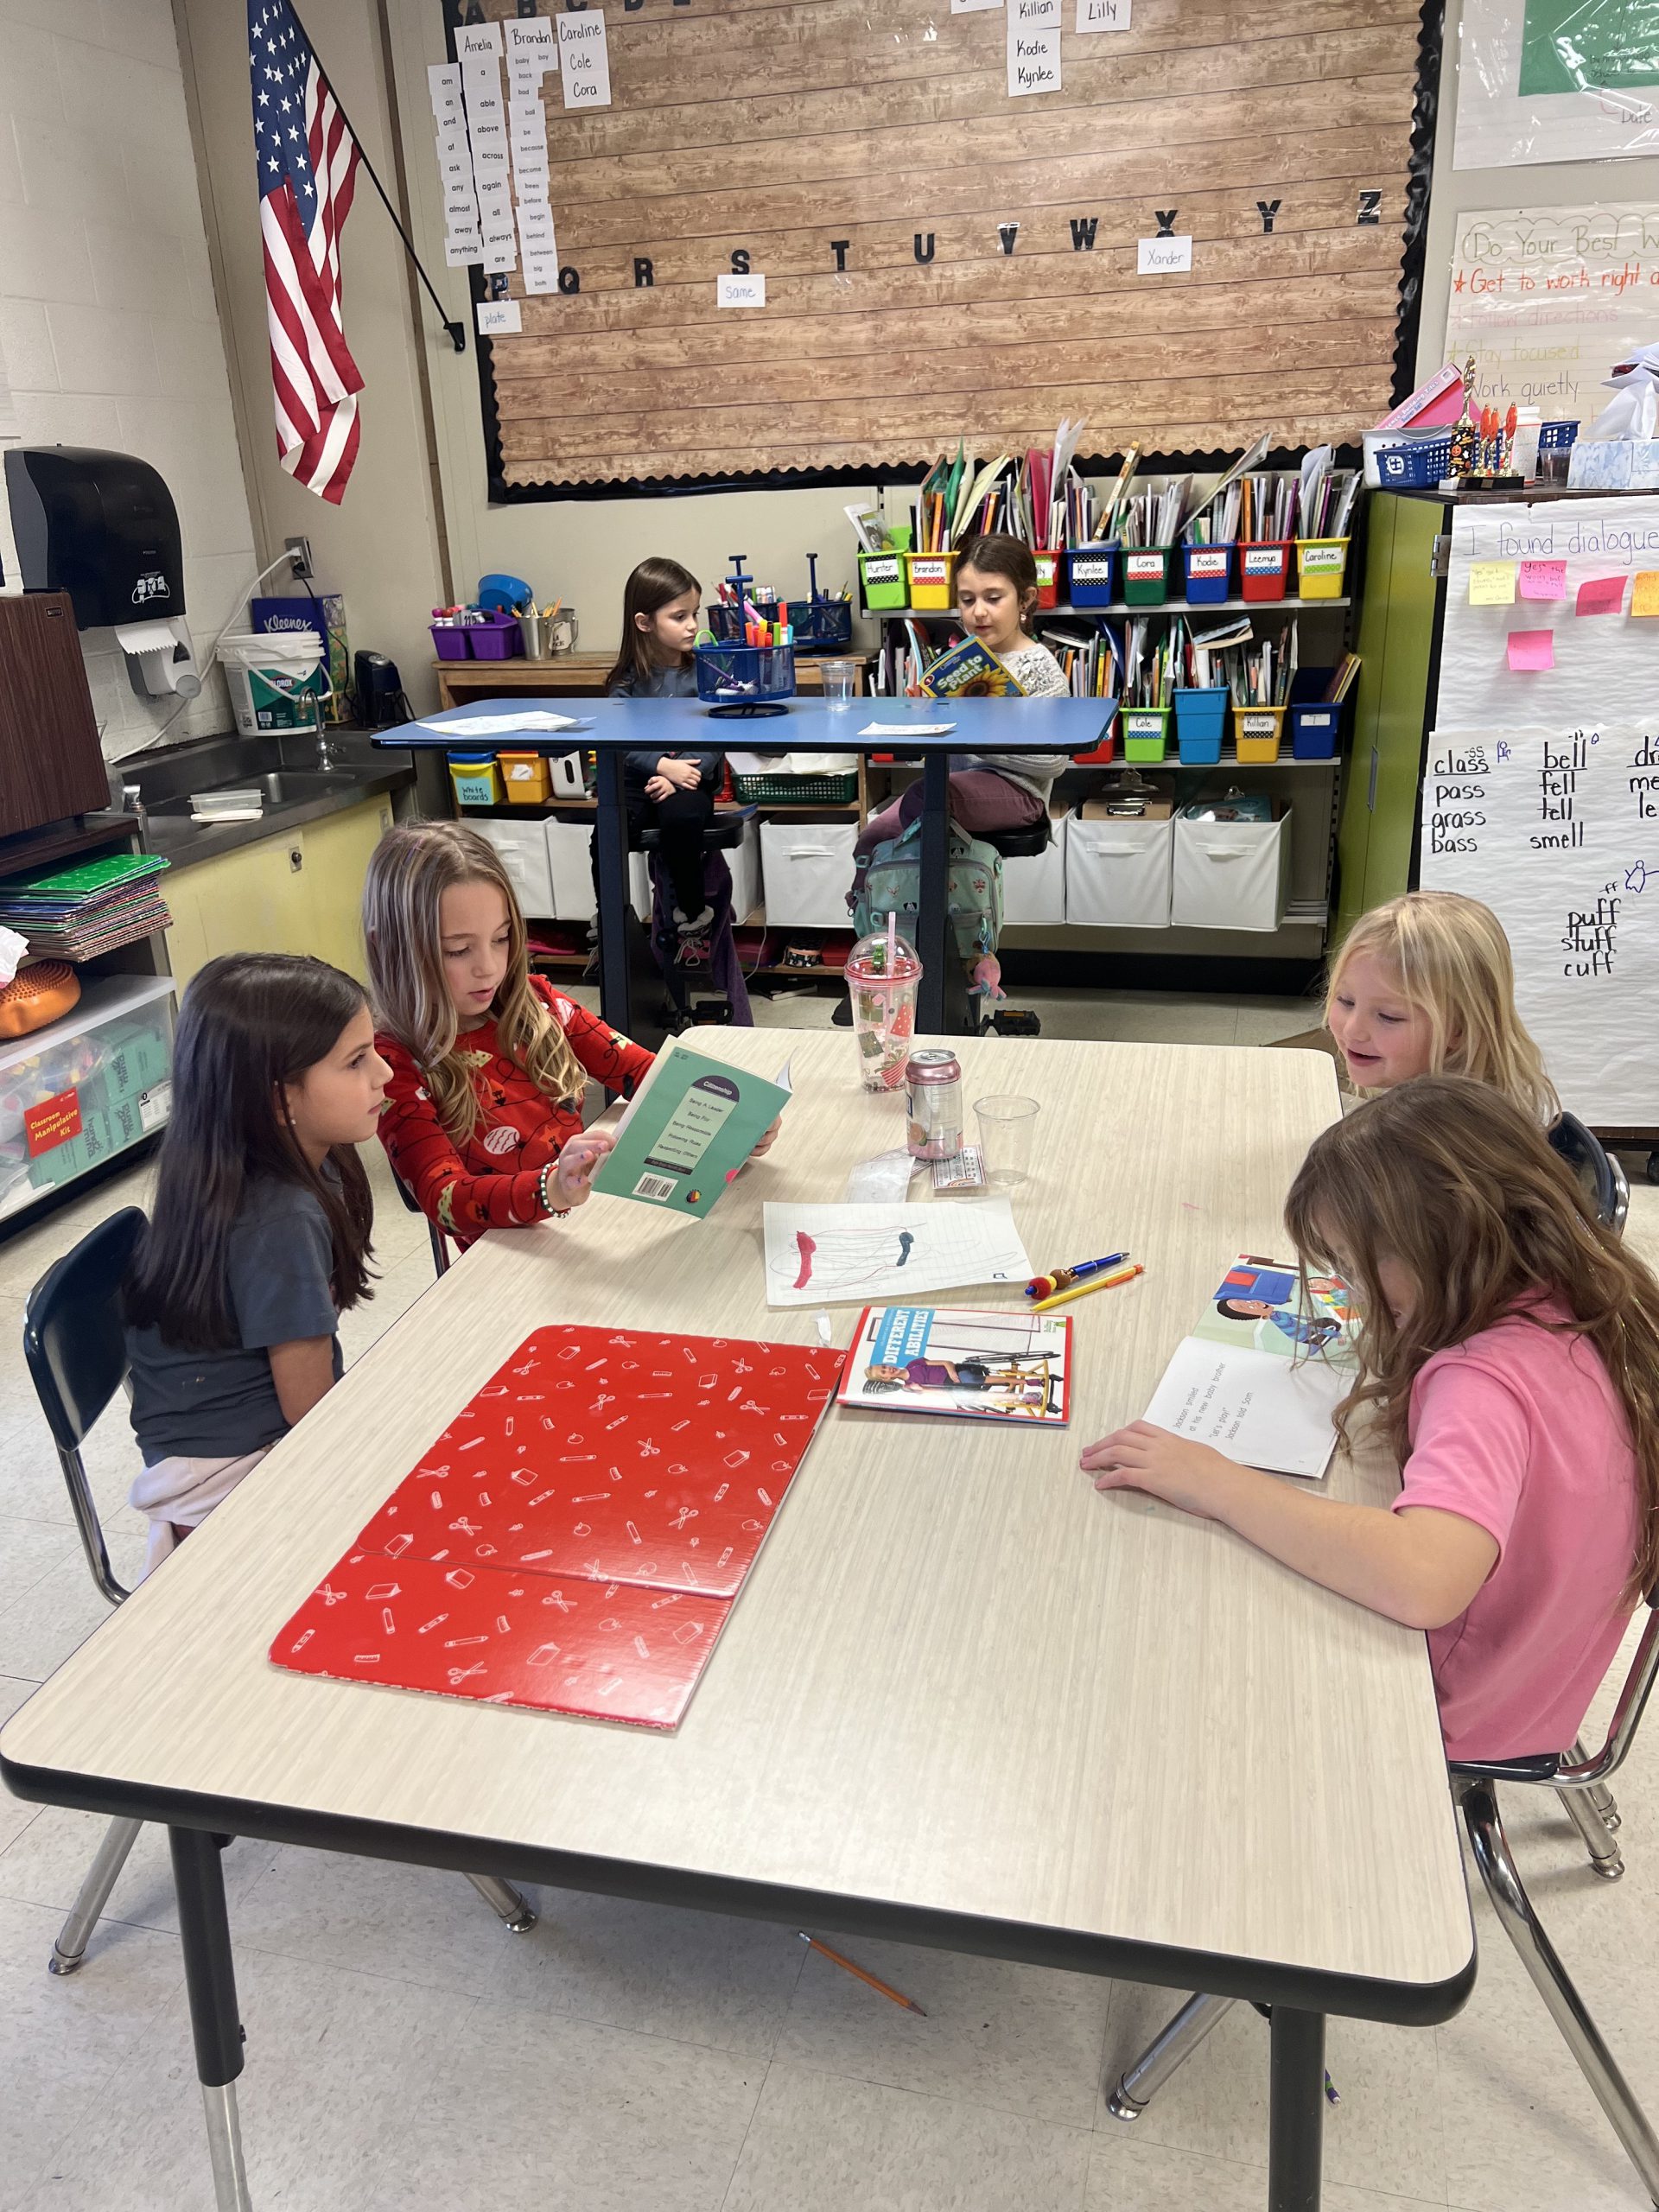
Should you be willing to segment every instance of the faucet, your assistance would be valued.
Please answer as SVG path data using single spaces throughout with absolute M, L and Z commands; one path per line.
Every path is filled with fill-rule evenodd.
M 313 710 L 316 742 L 315 767 L 321 772 L 327 772 L 340 765 L 336 754 L 334 744 L 324 721 L 321 695 L 313 695 Z

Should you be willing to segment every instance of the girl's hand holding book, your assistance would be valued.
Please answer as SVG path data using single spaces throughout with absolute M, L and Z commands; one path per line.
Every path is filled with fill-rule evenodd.
M 601 1132 L 585 1132 L 570 1139 L 560 1151 L 551 1178 L 552 1193 L 567 1209 L 584 1203 L 590 1194 L 593 1179 L 606 1154 L 612 1149 L 613 1139 Z

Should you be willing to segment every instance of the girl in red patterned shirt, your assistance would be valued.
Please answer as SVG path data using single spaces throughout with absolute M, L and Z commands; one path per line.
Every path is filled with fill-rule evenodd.
M 581 1108 L 587 1077 L 629 1093 L 652 1065 L 652 1056 L 529 971 L 524 924 L 513 889 L 493 847 L 461 823 L 433 820 L 395 826 L 372 855 L 365 887 L 365 929 L 378 1027 L 375 1045 L 391 1069 L 378 1132 L 395 1171 L 430 1219 L 464 1246 L 488 1230 L 526 1225 L 584 1203 L 611 1138 L 582 1130 Z

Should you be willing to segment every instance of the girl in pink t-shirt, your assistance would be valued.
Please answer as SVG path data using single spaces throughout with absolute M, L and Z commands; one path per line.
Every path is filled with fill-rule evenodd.
M 1361 1408 L 1374 1408 L 1402 1465 L 1402 1489 L 1389 1510 L 1334 1501 L 1139 1421 L 1090 1446 L 1081 1457 L 1101 1490 L 1133 1486 L 1221 1522 L 1303 1574 L 1405 1624 L 1427 1630 L 1448 1758 L 1483 1760 L 1560 1751 L 1571 1745 L 1639 1597 L 1659 1579 L 1659 1282 L 1587 1210 L 1573 1178 L 1527 1111 L 1469 1077 L 1426 1076 L 1374 1099 L 1317 1138 L 1289 1192 L 1285 1221 L 1306 1271 L 1340 1274 L 1357 1293 L 1360 1378 L 1338 1415 L 1343 1435 Z

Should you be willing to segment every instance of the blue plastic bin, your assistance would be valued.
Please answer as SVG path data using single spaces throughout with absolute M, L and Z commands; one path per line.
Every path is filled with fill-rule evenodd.
M 1230 594 L 1233 547 L 1230 543 L 1205 545 L 1186 544 L 1182 549 L 1186 601 L 1192 604 L 1212 604 L 1225 601 Z
M 1294 680 L 1288 716 L 1293 758 L 1303 760 L 1328 760 L 1335 757 L 1344 702 L 1329 702 L 1322 696 L 1336 671 L 1329 668 L 1300 669 Z
M 1433 488 L 1448 474 L 1451 466 L 1451 437 L 1449 433 L 1442 437 L 1417 441 L 1379 448 L 1375 456 L 1379 484 L 1382 489 Z
M 778 707 L 796 694 L 793 648 L 784 646 L 760 647 L 717 643 L 696 645 L 695 652 L 698 701 L 718 710 L 734 713 Z
M 1116 596 L 1119 545 L 1114 541 L 1076 548 L 1067 553 L 1067 588 L 1069 601 L 1075 607 L 1104 607 L 1113 603 Z
M 1175 687 L 1173 693 L 1179 756 L 1182 762 L 1191 765 L 1214 765 L 1219 761 L 1230 693 L 1225 686 L 1198 688 Z

